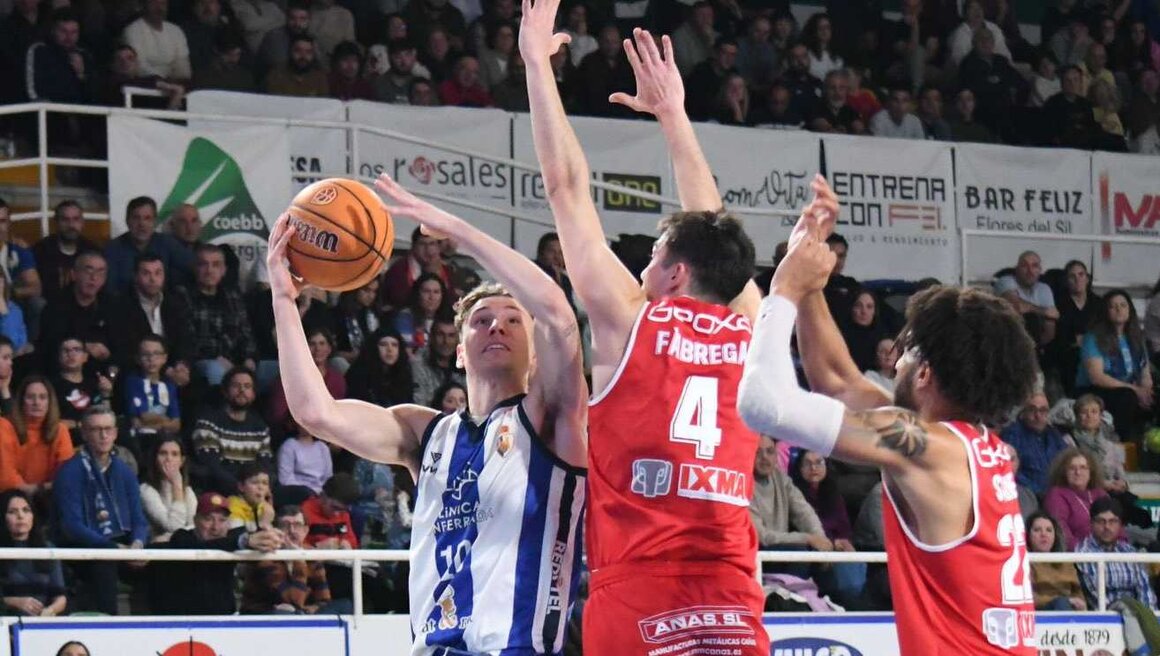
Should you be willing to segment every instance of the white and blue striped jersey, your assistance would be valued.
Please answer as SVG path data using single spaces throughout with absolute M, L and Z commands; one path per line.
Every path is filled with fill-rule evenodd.
M 466 413 L 439 416 L 430 423 L 425 434 L 412 530 L 410 588 L 411 623 L 414 640 L 412 655 L 431 654 L 440 646 L 469 652 L 506 655 L 561 654 L 565 627 L 578 584 L 587 470 L 566 464 L 550 451 L 536 434 L 525 413 L 520 395 L 497 405 L 482 425 L 476 425 Z

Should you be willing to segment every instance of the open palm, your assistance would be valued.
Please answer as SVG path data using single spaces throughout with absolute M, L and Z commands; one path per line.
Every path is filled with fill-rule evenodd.
M 407 216 L 420 223 L 424 234 L 441 240 L 453 233 L 460 219 L 419 198 L 404 188 L 386 174 L 381 174 L 374 184 L 375 188 L 387 198 L 384 208 L 393 216 Z
M 561 0 L 522 0 L 522 12 L 519 35 L 519 50 L 525 60 L 545 60 L 557 51 L 562 45 L 571 42 L 571 37 L 567 33 L 555 33 L 555 22 Z
M 685 94 L 682 80 L 675 61 L 671 39 L 666 35 L 662 37 L 663 56 L 655 40 L 647 30 L 636 28 L 634 32 L 635 46 L 632 39 L 624 39 L 625 51 L 635 76 L 637 89 L 635 97 L 618 91 L 609 97 L 610 102 L 621 104 L 639 112 L 652 114 L 658 117 L 669 111 L 684 111 Z

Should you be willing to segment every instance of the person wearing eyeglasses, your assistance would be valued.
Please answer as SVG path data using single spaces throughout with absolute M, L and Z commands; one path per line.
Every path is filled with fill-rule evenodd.
M 1063 451 L 1072 445 L 1067 437 L 1048 422 L 1049 407 L 1047 398 L 1043 392 L 1039 390 L 1030 397 L 1020 413 L 1018 420 L 1005 428 L 1002 432 L 1002 440 L 1012 446 L 1019 455 L 1021 466 L 1016 476 L 1016 482 L 1029 488 L 1039 496 L 1044 495 L 1049 485 L 1049 472 L 1052 461 Z
M 1108 496 L 1095 501 L 1090 508 L 1091 533 L 1076 549 L 1076 553 L 1136 553 L 1135 549 L 1121 536 L 1124 520 L 1124 510 L 1119 502 Z M 1157 597 L 1150 584 L 1149 573 L 1142 563 L 1107 562 L 1106 567 L 1106 587 L 1108 604 L 1127 597 L 1135 598 L 1153 610 L 1157 609 Z M 1085 591 L 1089 608 L 1095 608 L 1098 595 L 1098 563 L 1078 563 L 1081 582 Z

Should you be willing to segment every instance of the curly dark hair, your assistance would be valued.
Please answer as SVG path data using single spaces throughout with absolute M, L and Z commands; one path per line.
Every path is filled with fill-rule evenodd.
M 755 272 L 755 246 L 736 217 L 725 213 L 713 211 L 677 212 L 662 220 L 658 226 L 668 251 L 668 261 L 663 263 L 669 267 L 675 260 L 684 262 L 691 268 L 695 292 L 717 302 L 728 303 L 740 294 Z
M 935 286 L 917 293 L 908 301 L 906 321 L 895 346 L 900 353 L 915 347 L 937 378 L 940 393 L 968 420 L 991 425 L 1003 424 L 1002 419 L 1013 407 L 1021 406 L 1032 393 L 1038 367 L 1035 344 L 1025 329 L 1023 321 L 1007 301 L 982 290 L 945 286 Z

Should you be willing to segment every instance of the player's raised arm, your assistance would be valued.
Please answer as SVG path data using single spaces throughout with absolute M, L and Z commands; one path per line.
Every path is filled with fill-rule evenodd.
M 413 195 L 384 173 L 374 186 L 388 198 L 387 210 L 393 215 L 409 216 L 421 224 L 430 234 L 454 238 L 460 251 L 474 258 L 525 307 L 535 320 L 535 371 L 530 384 L 528 413 L 543 413 L 542 417 L 530 417 L 537 427 L 552 422 L 543 433 L 559 456 L 571 464 L 582 466 L 586 463 L 587 443 L 585 425 L 588 391 L 583 376 L 582 354 L 578 326 L 575 315 L 562 290 L 540 267 L 517 252 L 461 219 Z
M 624 39 L 624 48 L 636 80 L 636 96 L 631 96 L 625 93 L 615 93 L 610 96 L 610 101 L 656 117 L 661 126 L 674 167 L 677 189 L 683 211 L 717 211 L 722 209 L 722 201 L 714 179 L 685 110 L 685 89 L 673 55 L 673 48 L 669 35 L 662 36 L 663 55 L 649 31 L 636 28 L 633 33 L 635 40 Z
M 287 245 L 293 233 L 284 214 L 277 221 L 271 233 L 267 261 L 273 302 L 281 379 L 291 414 L 301 426 L 323 440 L 333 443 L 369 460 L 404 465 L 417 479 L 422 434 L 426 426 L 438 414 L 434 410 L 416 405 L 402 405 L 386 408 L 356 400 L 335 400 L 326 387 L 321 374 L 312 359 L 295 301 L 301 289 L 292 277 L 286 259 Z
M 570 38 L 564 34 L 554 34 L 554 26 L 559 0 L 523 0 L 519 45 L 526 66 L 533 139 L 549 204 L 552 210 L 568 270 L 577 293 L 588 312 L 596 342 L 620 336 L 621 343 L 626 339 L 645 296 L 637 281 L 609 248 L 590 191 L 590 169 L 576 136 L 567 119 L 558 91 L 549 57 Z M 619 355 L 622 343 L 614 349 L 597 349 L 598 353 L 614 350 Z
M 797 326 L 797 341 L 804 371 L 811 388 L 818 392 L 837 399 L 853 410 L 862 410 L 881 407 L 891 403 L 891 399 L 877 386 L 868 381 L 856 365 L 830 311 L 820 288 L 804 296 L 798 305 Z M 831 233 L 839 211 L 838 199 L 824 178 L 819 175 L 811 183 L 816 196 L 803 216 L 807 223 L 800 228 L 811 230 L 814 237 L 823 243 Z

